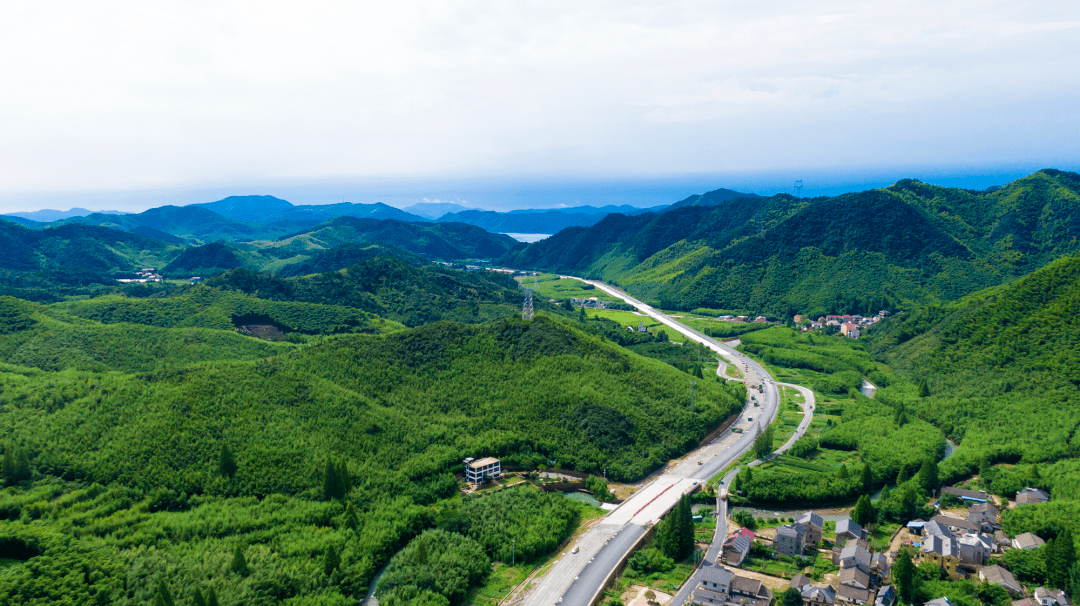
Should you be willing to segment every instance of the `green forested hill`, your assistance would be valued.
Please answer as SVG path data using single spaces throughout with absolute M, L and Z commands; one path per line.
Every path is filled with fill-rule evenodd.
M 162 261 L 173 258 L 182 251 L 181 247 L 116 230 L 86 225 L 64 225 L 42 229 L 31 229 L 0 220 L 0 269 L 21 272 L 59 272 L 71 274 L 107 274 L 117 272 L 132 272 L 140 266 L 163 265 Z
M 184 279 L 194 276 L 210 276 L 238 268 L 274 272 L 286 276 L 332 273 L 377 257 L 397 257 L 418 268 L 439 260 L 456 260 L 499 256 L 520 245 L 507 236 L 489 233 L 477 227 L 460 224 L 415 224 L 389 220 L 343 218 L 326 223 L 313 230 L 278 241 L 242 242 L 217 241 L 198 246 L 186 245 L 176 237 L 146 226 L 136 226 L 130 232 L 93 225 L 68 224 L 32 229 L 7 221 L 0 221 L 0 295 L 9 295 L 42 302 L 56 301 L 75 296 L 96 296 L 122 290 L 116 278 L 132 278 L 140 267 L 154 267 L 167 279 Z M 417 275 L 441 275 L 433 267 L 429 270 L 409 268 L 395 283 L 404 284 Z M 214 215 L 210 211 L 195 207 L 194 212 Z M 471 278 L 463 278 L 463 283 L 476 282 Z M 431 289 L 421 288 L 421 294 Z
M 877 401 L 893 408 L 894 414 L 923 419 L 943 429 L 960 447 L 941 466 L 942 481 L 947 482 L 976 475 L 980 487 L 1011 500 L 1019 489 L 1034 485 L 1048 491 L 1052 497 L 1049 503 L 1022 506 L 1005 512 L 1004 527 L 1011 535 L 1031 530 L 1043 538 L 1060 537 L 1067 528 L 1075 538 L 1080 532 L 1080 387 L 1080 255 L 1071 255 L 1053 262 L 1014 283 L 984 290 L 951 304 L 926 308 L 891 319 L 869 334 L 868 349 L 905 379 L 878 391 Z
M 207 280 L 206 284 L 215 288 L 235 290 L 253 295 L 265 300 L 306 302 L 357 308 L 411 326 L 442 320 L 451 320 L 474 323 L 511 315 L 520 309 L 522 299 L 519 290 L 508 288 L 505 276 L 488 272 L 464 272 L 435 265 L 397 257 L 378 256 L 362 260 L 342 270 L 289 278 L 242 269 L 234 270 Z
M 373 242 L 397 246 L 434 259 L 458 259 L 498 257 L 522 245 L 512 238 L 503 234 L 489 233 L 482 228 L 461 223 L 418 223 L 387 219 L 383 220 L 351 217 L 338 217 L 313 228 L 279 240 L 275 244 L 262 247 L 265 253 L 280 257 L 289 257 L 315 249 L 322 250 L 345 244 Z
M 464 456 L 497 455 L 510 465 L 558 465 L 636 480 L 690 446 L 742 405 L 743 387 L 699 380 L 694 410 L 687 405 L 689 375 L 663 363 L 635 355 L 561 320 L 541 317 L 531 321 L 503 320 L 476 326 L 442 322 L 386 335 L 348 335 L 318 339 L 305 346 L 276 345 L 225 333 L 215 346 L 219 358 L 179 359 L 165 351 L 151 371 L 131 365 L 123 350 L 159 332 L 180 341 L 193 329 L 136 327 L 131 344 L 93 353 L 102 368 L 80 370 L 78 361 L 34 368 L 0 365 L 0 441 L 6 452 L 28 453 L 34 477 L 0 491 L 0 558 L 0 599 L 2 603 L 143 604 L 153 601 L 162 583 L 179 603 L 191 603 L 195 591 L 214 590 L 222 604 L 347 604 L 360 599 L 375 572 L 410 538 L 442 522 L 481 546 L 490 558 L 505 557 L 505 528 L 468 521 L 474 507 L 457 508 L 453 476 Z M 63 316 L 78 320 L 76 305 L 48 308 L 0 299 L 3 340 L 56 331 Z M 103 342 L 122 338 L 132 325 L 100 325 L 88 320 L 70 325 Z M 560 510 L 561 527 L 549 537 L 525 536 L 544 553 L 565 536 L 569 513 Z M 547 511 L 563 502 L 541 503 L 522 493 L 513 515 Z M 537 521 L 507 519 L 504 524 L 522 527 Z M 344 499 L 324 499 L 344 486 Z M 236 468 L 223 464 L 225 447 Z
M 119 215 L 96 213 L 83 217 L 66 218 L 62 223 L 71 224 L 95 225 L 131 232 L 147 228 L 177 237 L 196 245 L 221 240 L 239 241 L 268 240 L 311 227 L 318 221 L 282 221 L 271 223 L 247 223 L 222 216 L 208 209 L 197 206 L 162 206 L 136 214 Z
M 991 191 L 977 192 L 928 185 L 907 179 L 887 188 L 829 198 L 797 199 L 785 194 L 764 198 L 734 197 L 710 206 L 693 206 L 631 218 L 613 214 L 591 228 L 571 228 L 503 258 L 508 265 L 596 276 L 617 283 L 633 295 L 660 302 L 664 307 L 742 309 L 783 316 L 795 313 L 863 312 L 880 304 L 929 303 L 954 300 L 976 290 L 1013 280 L 1064 254 L 1080 250 L 1080 174 L 1047 169 Z
M 925 379 L 930 396 L 907 398 L 910 411 L 944 428 L 962 447 L 956 458 L 974 468 L 985 456 L 997 460 L 1050 461 L 1080 453 L 1080 438 L 1075 431 L 1080 423 L 1080 255 L 1062 258 L 1014 283 L 990 289 L 945 306 L 933 307 L 889 320 L 881 331 L 871 331 L 870 349 L 916 384 Z

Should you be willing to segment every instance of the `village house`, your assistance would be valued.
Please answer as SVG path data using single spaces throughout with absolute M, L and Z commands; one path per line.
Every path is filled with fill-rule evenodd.
M 894 587 L 891 585 L 883 585 L 878 591 L 874 601 L 874 606 L 893 606 L 896 602 L 896 593 Z
M 694 604 L 724 604 L 731 591 L 731 584 L 735 573 L 720 565 L 707 561 L 702 562 L 700 573 L 701 583 L 693 588 L 688 600 Z
M 871 573 L 876 576 L 879 580 L 886 579 L 890 576 L 890 571 L 891 567 L 885 553 L 874 553 L 871 558 Z
M 992 503 L 975 503 L 968 508 L 968 520 L 982 525 L 984 531 L 992 532 L 994 529 L 999 528 L 999 511 Z
M 840 584 L 860 589 L 870 589 L 870 575 L 857 567 L 850 567 L 840 571 L 838 575 L 838 581 Z
M 1002 530 L 995 530 L 993 537 L 997 546 L 996 551 L 1001 552 L 1011 547 L 1012 547 L 1012 541 Z
M 926 602 L 924 606 L 953 606 L 951 602 L 947 597 L 942 597 Z
M 865 539 L 849 539 L 842 544 L 838 540 L 834 545 L 832 549 L 831 558 L 832 563 L 837 566 L 840 566 L 841 562 L 841 555 L 848 547 L 857 546 L 868 553 L 871 552 L 870 542 Z
M 959 559 L 961 565 L 970 568 L 985 565 L 994 547 L 994 542 L 989 536 L 982 534 L 965 533 L 958 541 L 959 547 Z
M 721 558 L 724 563 L 733 566 L 739 566 L 745 559 L 750 551 L 755 534 L 747 528 L 741 528 L 740 530 L 731 534 L 725 541 L 722 547 L 722 553 Z
M 1013 538 L 1012 542 L 1012 546 L 1017 549 L 1035 549 L 1046 543 L 1044 540 L 1030 532 L 1026 532 L 1020 534 Z
M 988 493 L 981 491 L 976 491 L 951 487 L 946 487 L 941 489 L 941 494 L 950 494 L 966 501 L 973 502 L 986 503 L 988 500 Z
M 735 575 L 732 571 L 719 564 L 706 561 L 701 564 L 701 582 L 692 589 L 689 598 L 689 603 L 703 605 L 754 606 L 769 606 L 772 600 L 772 592 L 759 581 Z
M 978 573 L 980 580 L 992 584 L 1004 587 L 1013 597 L 1022 596 L 1024 592 L 1022 586 L 1017 580 L 1012 572 L 998 565 L 984 566 Z
M 826 584 L 813 584 L 811 579 L 801 574 L 797 574 L 791 579 L 790 587 L 794 588 L 799 590 L 802 596 L 803 606 L 832 606 L 836 600 L 836 591 L 830 586 Z
M 859 540 L 849 540 L 840 553 L 837 564 L 842 571 L 850 569 L 856 569 L 864 574 L 869 575 L 871 567 L 871 553 L 865 540 Z
M 806 537 L 804 546 L 817 545 L 821 540 L 824 524 L 823 518 L 819 515 L 812 512 L 807 512 L 798 517 L 795 523 L 803 526 L 806 533 Z
M 835 544 L 845 544 L 850 539 L 864 539 L 866 534 L 864 529 L 850 518 L 847 518 L 837 521 L 835 531 Z
M 924 537 L 935 536 L 933 535 L 946 536 L 952 538 L 953 534 L 949 527 L 939 521 L 931 520 L 932 521 L 923 523 L 921 531 Z
M 1029 487 L 1017 492 L 1015 499 L 1017 505 L 1035 504 L 1049 501 L 1050 497 L 1047 493 L 1039 489 Z
M 947 573 L 949 577 L 955 580 L 962 576 L 958 569 L 959 563 L 958 547 L 955 540 L 951 535 L 932 534 L 924 538 L 917 559 L 920 564 L 924 562 L 932 562 Z
M 1033 593 L 1035 601 L 1041 606 L 1072 606 L 1064 591 L 1057 589 L 1048 589 L 1044 587 L 1039 587 Z
M 871 598 L 871 593 L 869 590 L 857 588 L 849 585 L 840 584 L 837 588 L 837 600 L 848 604 L 861 605 L 867 604 Z
M 776 528 L 774 543 L 775 550 L 780 554 L 787 555 L 801 555 L 806 544 L 806 529 L 800 524 L 788 524 Z
M 950 531 L 957 534 L 965 532 L 981 532 L 984 526 L 980 523 L 971 521 L 966 519 L 949 516 L 939 515 L 931 518 L 931 522 L 936 522 L 948 527 Z
M 770 606 L 773 596 L 772 592 L 759 581 L 754 579 L 739 576 L 735 576 L 731 586 L 731 597 L 728 602 L 730 604 L 734 603 L 740 606 Z
M 477 460 L 470 457 L 464 460 L 464 464 L 465 478 L 468 483 L 477 484 L 483 483 L 488 478 L 497 478 L 501 476 L 501 461 L 493 457 L 488 457 Z

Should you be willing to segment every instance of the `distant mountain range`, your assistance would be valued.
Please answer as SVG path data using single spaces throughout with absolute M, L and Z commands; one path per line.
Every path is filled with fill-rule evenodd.
M 422 202 L 414 204 L 403 209 L 405 211 L 423 217 L 427 219 L 434 220 L 446 214 L 470 210 L 478 210 L 453 203 L 440 203 Z
M 29 272 L 53 275 L 62 282 L 82 281 L 111 283 L 113 278 L 131 274 L 141 267 L 159 268 L 165 277 L 177 278 L 218 273 L 239 267 L 292 275 L 334 271 L 378 255 L 388 255 L 413 259 L 448 261 L 500 257 L 523 245 L 507 235 L 489 233 L 479 227 L 455 223 L 436 223 L 344 217 L 287 232 L 299 222 L 281 221 L 271 224 L 245 223 L 228 219 L 202 207 L 164 207 L 136 215 L 94 215 L 76 218 L 38 228 L 28 228 L 13 221 L 0 221 L 0 272 Z M 259 228 L 263 237 L 278 232 L 280 237 L 248 238 Z M 109 225 L 93 224 L 102 217 L 112 217 L 115 221 Z M 180 237 L 163 232 L 158 227 L 170 229 Z
M 999 188 L 980 192 L 935 186 L 907 179 L 886 188 L 823 198 L 801 199 L 786 194 L 762 197 L 721 190 L 689 198 L 662 213 L 636 216 L 609 215 L 591 227 L 571 227 L 503 258 L 503 264 L 583 275 L 616 282 L 632 294 L 670 308 L 751 309 L 777 316 L 876 307 L 882 305 L 952 301 L 979 289 L 1014 280 L 1061 256 L 1080 250 L 1080 174 L 1046 169 Z
M 482 227 L 489 231 L 501 233 L 553 234 L 569 227 L 590 227 L 610 214 L 619 213 L 630 216 L 660 211 L 667 208 L 663 206 L 645 209 L 624 205 L 599 207 L 585 206 L 560 209 L 530 209 L 510 211 L 505 213 L 479 210 L 468 210 L 444 215 L 438 218 L 438 222 L 459 222 Z
M 591 226 L 612 212 L 633 215 L 657 211 L 667 207 L 643 209 L 626 205 L 598 207 L 586 206 L 556 209 L 529 209 L 501 212 L 479 210 L 452 203 L 417 203 L 403 210 L 380 203 L 369 204 L 343 203 L 320 205 L 296 205 L 270 195 L 230 196 L 217 201 L 180 207 L 164 206 L 133 215 L 111 211 L 96 212 L 80 209 L 2 215 L 7 219 L 29 227 L 38 228 L 61 222 L 101 225 L 167 241 L 181 241 L 198 244 L 219 240 L 242 241 L 273 239 L 340 217 L 391 219 L 408 222 L 466 223 L 497 233 L 552 234 L 571 226 Z
M 36 211 L 10 213 L 5 216 L 10 217 L 16 217 L 34 222 L 53 222 L 73 217 L 84 216 L 95 213 L 108 214 L 128 214 L 123 212 L 114 210 L 94 211 L 76 207 L 65 211 L 49 209 L 44 209 Z
M 254 223 L 271 223 L 287 221 L 317 224 L 338 217 L 351 217 L 381 219 L 395 219 L 403 221 L 426 221 L 424 217 L 406 212 L 382 203 L 364 204 L 343 202 L 335 204 L 317 205 L 295 205 L 272 196 L 232 196 L 215 202 L 190 205 L 207 209 L 233 220 Z

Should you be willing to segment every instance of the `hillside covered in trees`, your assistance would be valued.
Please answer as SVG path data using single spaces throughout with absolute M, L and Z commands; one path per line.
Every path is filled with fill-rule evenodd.
M 881 402 L 904 407 L 907 414 L 933 422 L 961 445 L 949 462 L 949 472 L 960 475 L 975 472 L 984 461 L 1033 464 L 1046 464 L 1077 456 L 1080 450 L 1077 433 L 1080 416 L 1080 256 L 1074 255 L 1060 259 L 1012 284 L 982 291 L 952 304 L 927 308 L 887 322 L 883 331 L 871 333 L 868 348 L 908 381 L 902 390 L 886 389 L 878 397 Z M 925 389 L 915 388 L 925 382 Z
M 876 313 L 879 306 L 892 307 L 951 301 L 986 287 L 1008 282 L 1080 247 L 1080 174 L 1045 169 L 1000 188 L 979 192 L 934 186 L 907 179 L 886 188 L 828 198 L 799 199 L 783 194 L 767 198 L 737 196 L 708 205 L 689 205 L 659 214 L 635 216 L 611 215 L 590 228 L 571 228 L 505 257 L 506 264 L 600 278 L 617 284 L 636 297 L 659 303 L 663 307 L 689 310 L 697 307 L 759 311 L 776 317 L 843 312 Z
M 690 409 L 687 371 L 635 354 L 600 336 L 606 329 L 574 321 L 569 314 L 481 321 L 480 315 L 517 313 L 517 293 L 477 272 L 456 272 L 385 257 L 333 274 L 288 279 L 239 269 L 198 287 L 154 287 L 139 296 L 114 295 L 47 305 L 0 297 L 0 431 L 6 487 L 0 491 L 0 602 L 149 603 L 166 595 L 182 604 L 213 593 L 220 604 L 346 604 L 362 598 L 374 574 L 405 546 L 388 570 L 387 603 L 407 603 L 415 594 L 454 604 L 490 570 L 487 562 L 506 559 L 508 537 L 517 537 L 517 558 L 543 557 L 576 526 L 579 504 L 529 489 L 462 502 L 454 477 L 464 456 L 500 456 L 509 467 L 559 466 L 622 480 L 637 480 L 686 450 L 741 407 L 745 392 L 740 385 L 700 380 Z M 486 308 L 465 323 L 427 320 L 408 301 L 435 285 L 462 310 Z M 292 338 L 272 342 L 239 332 L 243 322 L 266 323 Z M 418 326 L 410 329 L 363 308 L 369 304 Z M 505 293 L 513 294 L 515 304 L 491 302 Z M 492 516 L 510 505 L 513 515 Z
M 239 239 L 234 232 L 220 233 L 214 226 L 204 240 L 186 234 L 195 227 L 232 221 L 200 207 L 163 207 L 153 226 L 113 225 L 106 227 L 75 222 L 31 228 L 0 218 L 0 292 L 26 298 L 41 298 L 35 291 L 58 291 L 54 297 L 76 294 L 75 289 L 92 285 L 115 286 L 117 278 L 133 278 L 140 268 L 155 267 L 167 278 L 214 275 L 237 267 L 293 275 L 340 270 L 357 262 L 379 255 L 401 256 L 413 262 L 450 261 L 497 257 L 523 245 L 506 235 L 489 233 L 478 227 L 456 223 L 412 223 L 400 221 L 341 217 L 313 226 L 292 225 L 273 233 L 242 232 L 252 238 Z M 117 221 L 132 221 L 144 215 L 99 215 Z M 157 227 L 181 234 L 181 238 L 157 229 Z M 79 294 L 100 294 L 98 290 Z

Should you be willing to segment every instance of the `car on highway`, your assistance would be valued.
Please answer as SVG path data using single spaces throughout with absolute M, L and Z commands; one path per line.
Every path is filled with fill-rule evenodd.
M 746 419 L 749 421 L 753 421 L 753 417 L 751 416 Z

